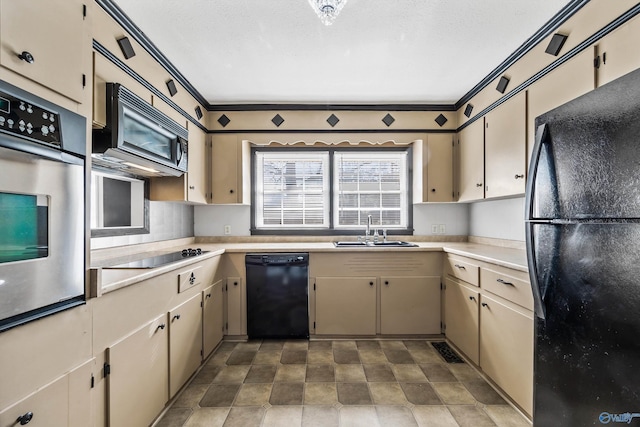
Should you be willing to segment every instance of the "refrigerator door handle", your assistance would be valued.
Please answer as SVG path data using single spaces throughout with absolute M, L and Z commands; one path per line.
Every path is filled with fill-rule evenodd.
M 525 220 L 528 221 L 534 218 L 533 211 L 534 207 L 535 185 L 538 169 L 538 167 L 543 145 L 547 138 L 547 124 L 541 124 L 536 130 L 536 134 L 535 143 L 529 168 L 529 175 L 525 192 Z
M 526 222 L 526 237 L 527 259 L 529 273 L 531 286 L 534 302 L 534 310 L 537 317 L 544 320 L 545 318 L 545 310 L 538 280 L 537 269 L 537 265 L 534 252 L 534 229 L 535 223 Z

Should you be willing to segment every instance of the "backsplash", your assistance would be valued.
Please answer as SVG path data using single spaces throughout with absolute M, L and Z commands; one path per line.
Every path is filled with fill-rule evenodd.
M 91 240 L 91 250 L 98 249 L 167 240 L 176 239 L 194 236 L 194 206 L 180 203 L 162 202 L 156 202 L 150 201 L 149 207 L 150 233 L 134 235 L 93 238 Z
M 483 201 L 469 204 L 469 235 L 499 239 L 521 241 L 525 241 L 524 210 L 524 197 L 508 199 Z

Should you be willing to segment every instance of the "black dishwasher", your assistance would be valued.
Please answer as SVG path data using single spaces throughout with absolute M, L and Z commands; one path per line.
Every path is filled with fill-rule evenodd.
M 309 253 L 267 253 L 265 254 L 249 254 L 245 255 L 246 273 L 247 315 L 247 331 L 249 339 L 260 338 L 309 338 L 308 293 L 308 275 Z

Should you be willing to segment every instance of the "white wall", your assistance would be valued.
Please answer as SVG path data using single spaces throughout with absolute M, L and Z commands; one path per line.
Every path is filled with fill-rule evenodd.
M 510 240 L 525 241 L 524 213 L 524 197 L 517 198 L 491 201 L 476 202 L 469 204 L 469 235 L 476 236 Z
M 231 230 L 230 236 L 250 236 L 250 223 L 251 207 L 247 205 L 218 205 L 216 206 L 195 206 L 194 211 L 194 230 L 195 236 L 224 236 L 224 225 L 229 225 Z M 431 225 L 441 224 L 445 226 L 445 235 L 468 235 L 469 209 L 467 204 L 414 204 L 413 217 L 415 235 L 432 235 Z

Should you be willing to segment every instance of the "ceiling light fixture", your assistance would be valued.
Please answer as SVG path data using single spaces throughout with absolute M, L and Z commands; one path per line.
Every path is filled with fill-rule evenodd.
M 331 25 L 344 6 L 348 0 L 309 0 L 310 4 L 324 25 Z

